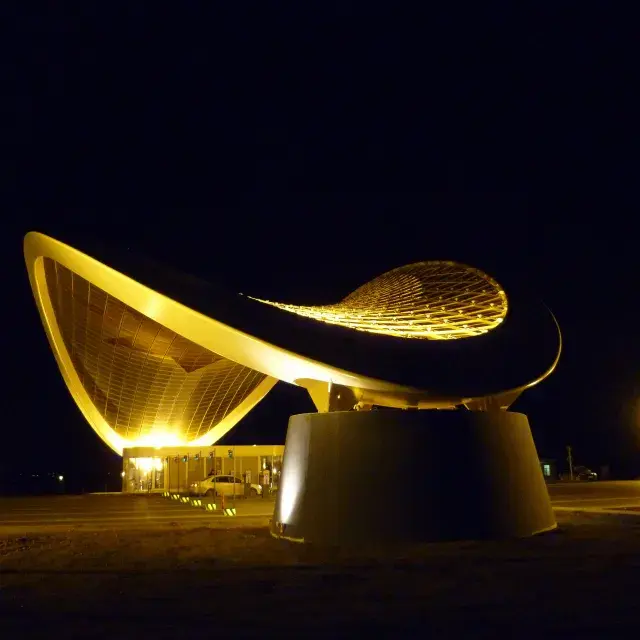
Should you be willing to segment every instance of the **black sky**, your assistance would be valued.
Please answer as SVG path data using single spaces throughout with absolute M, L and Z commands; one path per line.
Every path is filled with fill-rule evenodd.
M 635 94 L 630 65 L 634 55 L 625 17 L 584 7 L 529 14 L 500 11 L 451 16 L 386 9 L 375 3 L 362 11 L 347 2 L 289 13 L 281 9 L 159 12 L 154 10 L 100 13 L 94 8 L 8 15 L 13 35 L 5 43 L 3 126 L 4 136 L 2 251 L 4 284 L 5 464 L 35 449 L 35 465 L 68 467 L 79 451 L 89 451 L 84 472 L 117 469 L 117 462 L 87 426 L 66 391 L 47 346 L 30 293 L 21 254 L 22 235 L 31 228 L 57 235 L 84 233 L 144 253 L 180 269 L 254 295 L 295 302 L 331 302 L 386 269 L 417 260 L 446 258 L 517 274 L 536 288 L 559 318 L 566 347 L 557 373 L 521 398 L 515 408 L 529 414 L 540 453 L 559 459 L 570 442 L 579 461 L 595 466 L 608 463 L 621 474 L 640 474 L 640 349 L 637 326 L 638 256 L 637 196 L 631 182 L 637 173 Z M 232 434 L 238 442 L 283 440 L 288 413 L 312 408 L 303 391 L 281 385 Z

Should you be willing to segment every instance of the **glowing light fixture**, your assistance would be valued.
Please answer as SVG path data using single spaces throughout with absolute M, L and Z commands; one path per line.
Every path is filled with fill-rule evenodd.
M 497 327 L 505 318 L 508 308 L 507 297 L 500 285 L 480 270 L 452 262 L 432 261 L 411 264 L 389 271 L 360 287 L 337 304 L 322 306 L 301 306 L 269 301 L 256 298 L 251 299 L 312 319 L 357 330 L 403 338 L 438 340 L 464 338 L 480 335 Z
M 137 468 L 146 473 L 150 472 L 153 467 L 153 458 L 147 457 L 136 458 L 136 464 Z
M 168 430 L 164 428 L 154 428 L 147 434 L 136 439 L 134 446 L 149 446 L 157 448 L 168 446 L 181 446 L 186 444 L 185 440 L 176 432 Z

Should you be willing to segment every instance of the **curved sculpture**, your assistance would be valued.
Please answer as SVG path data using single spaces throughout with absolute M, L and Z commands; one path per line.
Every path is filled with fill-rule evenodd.
M 394 269 L 365 284 L 337 304 L 323 307 L 301 306 L 263 301 L 239 294 L 193 288 L 190 282 L 153 270 L 127 266 L 128 275 L 55 239 L 33 231 L 25 237 L 24 249 L 31 285 L 52 349 L 72 395 L 94 429 L 116 451 L 139 444 L 212 444 L 238 422 L 280 380 L 307 388 L 320 411 L 381 406 L 418 409 L 466 407 L 472 409 L 507 408 L 522 391 L 550 374 L 560 357 L 561 341 L 557 323 L 546 307 L 521 295 L 515 286 L 506 292 L 495 280 L 476 269 L 450 262 L 423 262 Z M 525 341 L 529 348 L 528 359 L 518 356 Z
M 306 387 L 320 413 L 291 417 L 272 531 L 277 536 L 334 543 L 384 535 L 385 539 L 433 539 L 533 534 L 555 526 L 526 417 L 506 411 L 522 391 L 547 377 L 558 363 L 562 340 L 556 320 L 547 308 L 512 282 L 504 288 L 480 270 L 450 262 L 421 262 L 389 271 L 364 285 L 338 303 L 326 306 L 300 306 L 232 294 L 125 256 L 97 259 L 43 234 L 32 232 L 25 237 L 24 250 L 31 286 L 53 352 L 71 394 L 95 432 L 117 453 L 134 446 L 212 445 L 260 401 L 278 380 Z M 453 445 L 467 457 L 459 478 L 467 478 L 476 509 L 450 510 L 435 451 Z M 407 477 L 409 492 L 423 490 L 419 500 L 402 502 L 403 515 L 392 514 L 393 528 L 379 527 L 380 506 L 396 501 L 394 482 L 375 482 L 371 475 L 386 470 Z M 369 410 L 379 407 L 427 410 L 389 413 Z M 463 500 L 469 489 L 459 482 L 458 499 Z M 335 481 L 349 488 L 337 497 Z

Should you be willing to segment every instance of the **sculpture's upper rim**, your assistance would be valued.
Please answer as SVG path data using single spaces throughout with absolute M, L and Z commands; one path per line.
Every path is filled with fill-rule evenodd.
M 49 246 L 88 257 L 92 264 L 102 264 L 144 286 L 248 337 L 251 341 L 271 345 L 279 350 L 344 373 L 367 384 L 377 380 L 389 385 L 423 390 L 438 395 L 481 397 L 528 386 L 549 374 L 557 361 L 562 343 L 556 321 L 543 304 L 513 283 L 505 284 L 509 305 L 504 321 L 491 331 L 472 340 L 403 340 L 397 337 L 364 332 L 320 322 L 281 310 L 167 270 L 146 267 L 132 254 L 124 258 L 105 249 L 91 255 L 38 232 L 30 232 L 25 238 L 26 259 L 38 257 L 29 252 Z M 447 264 L 484 273 L 474 267 L 456 261 L 422 261 L 413 265 Z M 386 273 L 392 273 L 413 266 L 405 265 Z

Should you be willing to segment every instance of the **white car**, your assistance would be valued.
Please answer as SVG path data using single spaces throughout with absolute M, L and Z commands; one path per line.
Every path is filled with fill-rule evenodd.
M 228 475 L 220 475 L 216 476 L 210 476 L 201 481 L 191 484 L 191 493 L 200 496 L 223 496 L 228 497 L 232 496 L 241 497 L 245 497 L 245 485 L 240 478 L 235 477 Z M 262 494 L 262 487 L 257 484 L 250 484 L 250 492 L 251 496 L 257 496 Z

